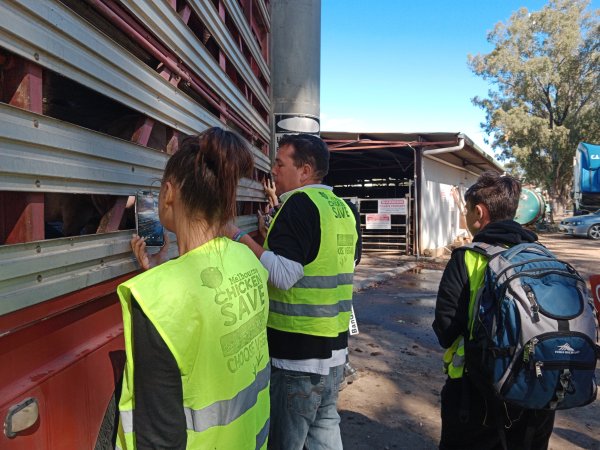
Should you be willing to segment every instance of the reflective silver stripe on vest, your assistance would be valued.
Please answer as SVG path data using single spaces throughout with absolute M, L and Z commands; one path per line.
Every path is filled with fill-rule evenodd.
M 269 312 L 273 312 L 289 316 L 320 317 L 336 317 L 341 312 L 351 312 L 352 300 L 341 300 L 337 303 L 332 305 L 319 305 L 297 304 L 292 304 L 271 300 L 270 300 L 269 305 L 270 309 Z
M 185 407 L 184 410 L 186 421 L 187 429 L 198 432 L 202 432 L 214 426 L 223 426 L 233 422 L 256 404 L 259 393 L 264 389 L 268 387 L 270 378 L 270 363 L 265 368 L 258 373 L 254 382 L 244 389 L 231 399 L 218 401 L 202 409 L 196 410 Z
M 133 431 L 133 411 L 120 411 L 120 418 L 124 433 L 132 433 Z
M 335 288 L 341 285 L 352 285 L 353 281 L 353 273 L 343 273 L 338 275 L 326 276 L 305 276 L 298 281 L 293 287 L 296 288 L 321 288 L 325 289 L 330 288 Z
M 460 355 L 457 354 L 459 353 L 454 353 L 453 357 L 452 358 L 452 365 L 456 368 L 458 368 L 464 366 L 465 361 L 465 357 Z
M 263 427 L 256 436 L 256 449 L 259 450 L 265 443 L 269 433 L 270 419 L 267 419 L 264 426 Z

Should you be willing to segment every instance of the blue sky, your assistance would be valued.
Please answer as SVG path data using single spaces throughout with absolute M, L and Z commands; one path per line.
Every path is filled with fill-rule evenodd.
M 517 8 L 525 7 L 530 11 L 539 10 L 548 2 L 541 0 L 322 0 L 321 53 L 321 129 L 327 131 L 464 132 L 485 151 L 490 149 L 483 141 L 484 134 L 479 125 L 485 118 L 484 111 L 470 104 L 473 96 L 486 96 L 488 84 L 471 73 L 467 66 L 467 54 L 489 53 L 493 49 L 486 39 L 488 32 L 500 21 L 506 22 Z

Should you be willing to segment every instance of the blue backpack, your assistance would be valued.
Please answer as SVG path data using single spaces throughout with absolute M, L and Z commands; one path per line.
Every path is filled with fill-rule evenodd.
M 475 301 L 471 333 L 465 341 L 465 365 L 468 377 L 477 385 L 490 389 L 503 401 L 527 409 L 566 409 L 586 405 L 595 400 L 597 391 L 595 375 L 596 362 L 600 355 L 600 350 L 596 344 L 598 333 L 593 305 L 587 291 L 586 283 L 572 266 L 559 260 L 548 250 L 539 243 L 524 243 L 508 248 L 473 242 L 466 247 L 486 256 L 488 260 L 484 281 Z

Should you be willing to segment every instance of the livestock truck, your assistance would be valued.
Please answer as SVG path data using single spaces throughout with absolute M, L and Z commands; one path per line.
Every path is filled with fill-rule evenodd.
M 581 142 L 577 148 L 573 166 L 574 167 L 573 184 L 573 215 L 586 214 L 600 209 L 600 145 Z
M 109 448 L 112 437 L 115 407 L 124 360 L 121 314 L 115 287 L 139 271 L 129 245 L 132 229 L 130 198 L 139 190 L 155 190 L 169 155 L 176 151 L 182 138 L 216 125 L 235 130 L 248 141 L 254 154 L 256 171 L 251 179 L 243 179 L 238 187 L 238 225 L 251 232 L 257 228 L 253 213 L 264 198 L 260 181 L 270 169 L 270 0 L 2 0 L 0 6 L 0 415 L 4 428 L 0 436 L 0 450 Z

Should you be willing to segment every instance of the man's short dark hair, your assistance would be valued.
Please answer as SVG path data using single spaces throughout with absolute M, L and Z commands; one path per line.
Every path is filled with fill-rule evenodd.
M 502 175 L 493 171 L 486 171 L 480 175 L 476 183 L 469 187 L 465 194 L 465 201 L 470 209 L 481 203 L 486 206 L 490 215 L 490 221 L 513 220 L 516 214 L 517 209 L 521 192 L 521 185 L 519 181 L 510 175 Z
M 286 134 L 281 137 L 279 144 L 280 148 L 286 145 L 292 145 L 294 149 L 293 159 L 295 167 L 299 167 L 304 164 L 308 164 L 313 168 L 315 176 L 318 180 L 322 180 L 327 175 L 329 168 L 329 150 L 326 143 L 320 138 L 316 136 L 308 134 Z

